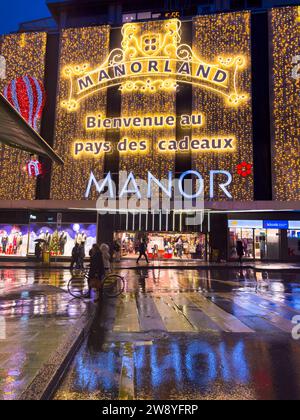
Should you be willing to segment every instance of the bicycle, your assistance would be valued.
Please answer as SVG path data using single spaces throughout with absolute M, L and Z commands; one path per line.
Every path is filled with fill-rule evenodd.
M 94 279 L 89 280 L 89 270 L 86 270 L 83 276 L 79 275 L 76 275 L 71 278 L 68 284 L 68 291 L 70 295 L 77 299 L 85 299 L 89 297 L 90 293 L 89 285 L 90 283 L 91 288 L 98 290 L 104 294 L 108 298 L 115 298 L 119 296 L 124 292 L 125 288 L 125 283 L 124 278 L 116 274 L 112 273 L 107 274 L 102 280 Z

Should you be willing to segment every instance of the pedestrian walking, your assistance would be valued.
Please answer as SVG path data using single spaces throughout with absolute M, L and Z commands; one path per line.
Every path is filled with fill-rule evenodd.
M 238 240 L 236 246 L 237 254 L 239 259 L 239 263 L 242 265 L 243 258 L 244 254 L 244 248 L 243 244 L 241 240 Z
M 183 255 L 183 243 L 181 238 L 179 238 L 177 242 L 176 247 L 177 254 L 180 259 L 182 259 Z
M 114 252 L 114 258 L 116 262 L 120 262 L 121 260 L 121 250 L 122 250 L 120 241 L 115 239 L 113 248 Z
M 147 250 L 147 246 L 145 242 L 143 241 L 142 240 L 139 246 L 139 256 L 137 260 L 137 264 L 138 264 L 141 258 L 144 257 L 145 257 L 147 264 L 149 264 L 149 262 L 148 257 L 146 252 Z

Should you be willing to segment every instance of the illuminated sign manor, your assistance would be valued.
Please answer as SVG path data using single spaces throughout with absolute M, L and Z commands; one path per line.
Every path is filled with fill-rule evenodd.
M 64 77 L 68 79 L 70 84 L 69 98 L 62 101 L 62 106 L 69 111 L 75 111 L 80 107 L 80 102 L 89 96 L 110 87 L 120 85 L 121 92 L 139 92 L 152 94 L 161 91 L 176 91 L 178 83 L 187 83 L 211 91 L 216 94 L 223 96 L 228 106 L 237 106 L 248 99 L 247 95 L 239 90 L 237 83 L 238 74 L 246 65 L 246 60 L 244 56 L 218 56 L 215 63 L 208 63 L 196 55 L 189 45 L 181 43 L 181 22 L 177 19 L 166 21 L 164 33 L 152 31 L 144 33 L 139 25 L 132 23 L 124 25 L 122 31 L 123 40 L 121 48 L 111 51 L 105 62 L 93 69 L 86 63 L 66 66 L 63 70 Z

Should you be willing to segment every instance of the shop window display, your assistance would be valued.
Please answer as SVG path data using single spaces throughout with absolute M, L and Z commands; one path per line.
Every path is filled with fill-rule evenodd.
M 17 256 L 26 257 L 27 253 L 28 241 L 28 226 L 24 225 L 0 225 L 0 256 Z
M 291 257 L 296 257 L 300 256 L 300 230 L 288 230 L 288 256 Z
M 242 241 L 245 253 L 244 258 L 249 259 L 254 259 L 254 233 L 253 229 L 249 229 L 233 228 L 234 229 L 230 229 L 230 259 L 234 259 L 238 258 L 237 254 L 236 245 L 238 240 Z
M 147 233 L 137 233 L 123 232 L 115 234 L 115 241 L 118 241 L 122 249 L 122 257 L 127 258 L 136 258 L 138 253 L 140 241 L 143 240 L 147 242 L 147 253 L 150 259 L 193 259 L 206 260 L 206 235 L 198 233 L 194 234 L 157 233 L 145 234 Z
M 235 228 L 231 228 L 229 232 L 230 233 L 229 240 L 229 253 L 230 251 L 229 258 L 232 260 L 237 259 L 236 245 L 238 240 L 242 241 L 244 248 L 245 252 L 244 259 L 268 260 L 275 260 L 279 259 L 279 243 L 280 231 L 276 229 L 265 229 Z
M 88 253 L 94 243 L 96 243 L 97 229 L 96 225 L 76 224 L 63 224 L 61 228 L 58 230 L 56 224 L 30 224 L 29 247 L 29 254 L 32 255 L 35 253 L 35 247 L 36 241 L 41 240 L 41 242 L 43 249 L 49 251 L 52 256 L 71 257 L 73 246 L 77 243 L 84 247 L 85 255 L 88 256 Z

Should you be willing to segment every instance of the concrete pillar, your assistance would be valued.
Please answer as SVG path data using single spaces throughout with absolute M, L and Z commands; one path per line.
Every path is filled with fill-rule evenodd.
M 219 250 L 219 258 L 227 260 L 228 258 L 228 222 L 226 214 L 211 214 L 211 223 L 210 242 L 211 256 L 213 250 Z
M 106 214 L 108 215 L 99 215 L 98 220 L 98 244 L 105 243 L 112 247 L 113 243 L 113 238 L 115 222 L 115 215 L 111 214 Z
M 290 260 L 290 258 L 288 254 L 288 239 L 287 230 L 281 230 L 280 233 L 280 244 L 279 257 L 280 261 L 285 261 L 285 262 Z

